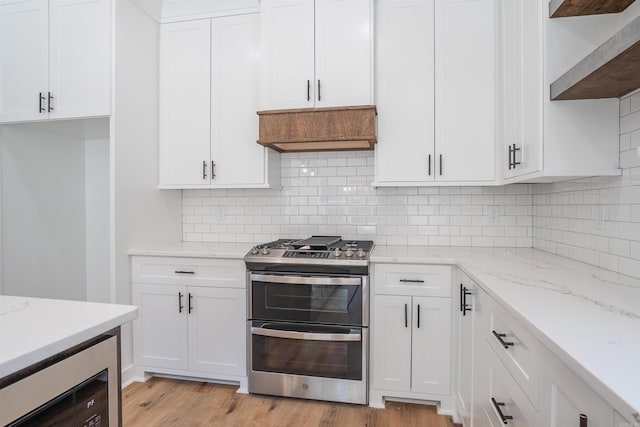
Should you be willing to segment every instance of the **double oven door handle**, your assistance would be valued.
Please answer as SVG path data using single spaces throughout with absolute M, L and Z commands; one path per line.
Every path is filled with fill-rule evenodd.
M 342 334 L 322 333 L 287 331 L 255 327 L 251 327 L 251 333 L 254 335 L 258 335 L 276 338 L 280 338 L 313 341 L 361 341 L 361 334 Z
M 361 278 L 337 277 L 318 277 L 296 276 L 287 276 L 273 275 L 257 274 L 251 273 L 251 282 L 256 281 L 268 283 L 284 284 L 315 285 L 344 286 L 360 286 L 362 283 Z

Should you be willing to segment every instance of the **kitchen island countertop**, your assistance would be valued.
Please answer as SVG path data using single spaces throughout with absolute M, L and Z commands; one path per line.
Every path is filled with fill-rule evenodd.
M 129 305 L 122 305 L 13 296 L 0 295 L 0 379 L 119 326 L 137 317 L 137 307 Z

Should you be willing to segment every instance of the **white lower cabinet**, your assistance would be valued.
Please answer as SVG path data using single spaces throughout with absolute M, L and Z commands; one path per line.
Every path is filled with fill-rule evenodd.
M 439 288 L 426 283 L 431 275 L 435 280 L 440 280 L 441 274 L 429 274 L 430 266 L 422 266 L 422 271 L 416 271 L 415 266 L 407 266 L 406 277 L 397 280 L 397 284 L 406 284 L 406 295 L 388 295 L 381 292 L 399 292 L 398 287 L 391 287 L 385 281 L 390 265 L 379 264 L 375 267 L 373 287 L 372 319 L 371 370 L 372 386 L 370 392 L 370 405 L 382 407 L 386 398 L 407 398 L 446 402 L 444 406 L 449 408 L 451 397 L 451 388 L 452 322 L 450 288 L 448 296 L 416 296 L 411 294 L 424 295 L 430 289 L 436 289 L 436 293 L 440 292 Z M 427 278 L 426 280 L 413 278 L 418 276 Z
M 176 258 L 133 257 L 133 303 L 139 307 L 139 316 L 134 322 L 134 357 L 137 370 L 144 372 L 196 377 L 240 382 L 241 386 L 246 388 L 246 293 L 243 262 L 238 260 L 184 260 L 183 264 L 176 263 Z M 206 285 L 191 285 L 187 283 L 202 283 Z M 156 275 L 147 274 L 151 271 L 157 271 Z M 225 287 L 219 286 L 214 283 L 222 283 Z M 171 275 L 175 276 L 171 284 Z M 140 283 L 141 280 L 152 283 Z

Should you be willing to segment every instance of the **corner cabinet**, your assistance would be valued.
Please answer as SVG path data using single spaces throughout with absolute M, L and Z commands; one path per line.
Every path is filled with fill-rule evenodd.
M 111 88 L 111 0 L 5 0 L 0 2 L 0 123 L 105 116 L 110 115 Z
M 265 110 L 294 108 L 368 105 L 373 103 L 372 55 L 373 25 L 373 0 L 262 0 L 260 5 L 261 17 L 262 63 L 261 109 Z
M 378 0 L 376 11 L 376 50 L 375 59 L 376 101 L 378 112 L 378 142 L 376 148 L 375 186 L 416 186 L 434 183 L 438 185 L 491 184 L 496 178 L 495 144 L 496 138 L 496 52 L 497 34 L 495 30 L 496 12 L 496 0 Z
M 602 42 L 606 26 L 603 21 L 593 21 L 593 17 L 572 18 L 568 20 L 549 18 L 549 2 L 545 0 L 500 0 L 501 57 L 502 107 L 500 119 L 503 144 L 499 149 L 500 171 L 506 183 L 521 182 L 541 182 L 600 175 L 619 175 L 619 99 L 603 99 L 568 101 L 550 101 L 550 83 Z
M 133 303 L 139 307 L 139 316 L 134 322 L 134 361 L 141 376 L 147 373 L 154 373 L 195 377 L 238 382 L 242 391 L 246 392 L 246 279 L 244 263 L 240 260 L 197 259 L 162 257 L 137 257 L 132 257 L 133 287 Z
M 173 23 L 160 25 L 160 188 L 263 188 L 279 186 L 279 154 L 257 144 L 258 135 L 259 51 L 259 22 L 257 13 L 242 15 Z
M 433 400 L 440 401 L 442 410 L 452 410 L 451 387 L 452 322 L 451 311 L 451 267 L 390 264 L 376 264 L 374 268 L 372 314 L 371 373 L 370 406 L 383 407 L 385 397 Z

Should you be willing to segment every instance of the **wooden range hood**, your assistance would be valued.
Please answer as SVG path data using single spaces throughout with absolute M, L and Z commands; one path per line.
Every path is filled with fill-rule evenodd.
M 271 148 L 279 152 L 335 151 L 356 150 L 373 150 L 376 140 L 376 107 L 372 105 L 362 106 L 259 111 L 259 137 L 258 144 Z

